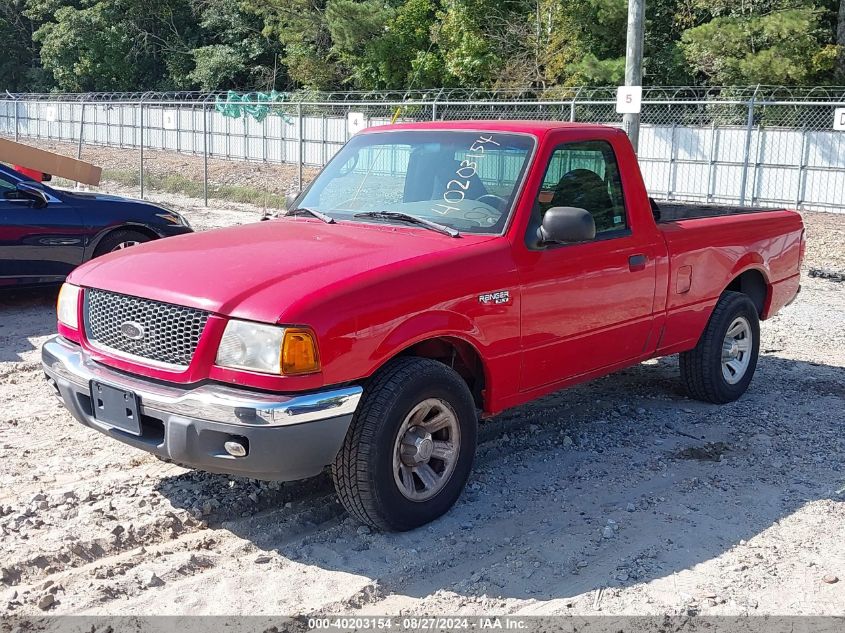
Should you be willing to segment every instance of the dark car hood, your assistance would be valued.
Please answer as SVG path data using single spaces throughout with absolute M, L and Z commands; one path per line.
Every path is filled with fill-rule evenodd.
M 66 190 L 58 190 L 61 195 L 67 198 L 78 199 L 84 201 L 90 201 L 92 200 L 108 202 L 125 202 L 139 204 L 152 207 L 157 205 L 151 202 L 127 197 L 98 192 L 86 192 Z

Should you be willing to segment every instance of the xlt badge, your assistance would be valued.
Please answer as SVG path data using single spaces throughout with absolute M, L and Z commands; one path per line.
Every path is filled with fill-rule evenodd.
M 502 290 L 494 292 L 485 293 L 478 296 L 479 303 L 483 305 L 497 305 L 510 304 L 511 302 L 510 292 L 507 290 Z

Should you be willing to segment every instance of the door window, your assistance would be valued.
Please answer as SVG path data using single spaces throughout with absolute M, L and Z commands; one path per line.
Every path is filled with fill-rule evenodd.
M 627 234 L 628 224 L 620 174 L 612 147 L 605 140 L 564 144 L 555 149 L 549 161 L 535 207 L 538 212 L 540 221 L 547 210 L 553 207 L 577 207 L 587 210 L 594 218 L 597 238 L 612 237 L 617 234 Z
M 13 198 L 16 191 L 16 184 L 6 178 L 4 174 L 0 173 L 0 199 L 8 199 Z

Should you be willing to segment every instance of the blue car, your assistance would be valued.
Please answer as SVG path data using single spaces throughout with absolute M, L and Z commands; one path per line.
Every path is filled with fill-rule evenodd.
M 63 281 L 73 268 L 95 257 L 147 241 L 192 232 L 189 223 L 177 212 L 151 203 L 104 194 L 57 190 L 0 164 L 0 287 L 51 284 Z

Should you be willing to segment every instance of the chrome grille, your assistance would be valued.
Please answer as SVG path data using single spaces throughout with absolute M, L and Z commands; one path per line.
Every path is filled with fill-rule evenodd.
M 206 311 L 88 288 L 85 293 L 86 311 L 85 327 L 88 340 L 95 347 L 165 364 L 186 367 L 190 364 L 209 315 Z M 133 337 L 127 336 L 127 330 Z

